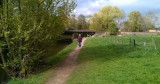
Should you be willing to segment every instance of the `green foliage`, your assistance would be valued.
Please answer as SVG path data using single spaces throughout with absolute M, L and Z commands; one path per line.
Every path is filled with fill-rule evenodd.
M 142 25 L 143 27 L 142 22 L 142 17 L 140 12 L 138 11 L 134 11 L 132 12 L 128 15 L 130 24 L 130 26 L 129 30 L 133 32 L 138 32 L 143 31 L 143 29 Z
M 70 15 L 70 16 L 67 26 L 68 29 L 78 29 L 78 19 L 77 21 L 76 16 L 77 15 L 74 14 Z
M 116 35 L 118 31 L 118 28 L 115 22 L 111 22 L 110 24 L 109 22 L 109 28 L 108 29 L 109 35 Z
M 139 11 L 132 11 L 130 14 L 129 12 L 128 19 L 120 23 L 120 27 L 122 31 L 135 32 L 140 32 L 147 31 L 151 29 L 155 29 L 156 24 L 154 23 L 157 23 L 158 19 L 158 18 L 153 12 L 149 12 L 145 15 L 143 17 Z
M 102 18 L 100 14 L 99 13 L 95 13 L 91 18 L 91 23 L 89 28 L 92 30 L 99 30 L 102 31 L 107 29 L 105 28 L 106 27 L 102 28 L 103 23 L 102 25 Z
M 85 16 L 81 14 L 78 16 L 78 29 L 82 30 L 83 29 L 88 29 L 87 23 L 88 24 L 86 20 L 86 16 Z
M 130 28 L 130 24 L 129 21 L 123 21 L 120 25 L 121 30 L 126 31 L 130 31 L 129 26 Z
M 158 21 L 158 17 L 153 13 L 155 12 L 151 12 L 151 11 L 147 13 L 144 17 L 144 21 L 146 24 L 145 23 L 146 29 L 146 30 L 153 29 L 155 29 L 156 23 Z
M 76 15 L 72 14 L 70 17 L 69 22 L 68 20 L 67 28 L 69 29 L 73 29 L 84 30 L 89 29 L 89 22 L 87 16 L 80 14 L 76 19 Z
M 121 11 L 118 7 L 106 6 L 102 8 L 99 12 L 94 14 L 91 18 L 91 20 L 90 29 L 102 31 L 107 31 L 109 28 L 109 31 L 115 30 L 115 26 L 117 25 L 114 25 L 118 19 L 122 17 L 123 15 L 123 11 Z M 111 29 L 112 28 L 114 29 Z
M 66 22 L 67 22 L 69 13 L 75 8 L 75 1 L 73 0 L 67 0 L 63 1 L 59 0 L 30 0 L 17 0 L 13 1 L 3 0 L 3 5 L 0 9 L 0 29 L 1 35 L 0 33 L 0 38 L 4 38 L 1 41 L 5 44 L 8 52 L 7 51 L 7 56 L 3 57 L 1 53 L 1 60 L 5 59 L 3 63 L 3 67 L 9 69 L 9 70 L 13 76 L 17 76 L 24 77 L 29 73 L 31 73 L 33 69 L 34 71 L 34 66 L 38 63 L 39 59 L 43 57 L 49 45 L 50 46 L 56 45 L 55 44 L 58 39 L 58 38 L 63 32 L 64 31 Z M 0 48 L 4 49 L 3 47 Z M 7 66 L 4 65 L 6 64 Z

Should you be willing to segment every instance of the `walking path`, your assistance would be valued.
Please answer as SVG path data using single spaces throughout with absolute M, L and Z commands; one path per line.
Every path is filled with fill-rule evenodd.
M 69 54 L 65 60 L 61 62 L 57 68 L 55 70 L 53 74 L 46 83 L 47 84 L 66 84 L 66 81 L 71 73 L 74 69 L 77 63 L 77 58 L 81 49 L 82 48 L 84 43 L 86 39 L 85 37 L 82 42 L 82 47 L 78 47 L 78 46 Z

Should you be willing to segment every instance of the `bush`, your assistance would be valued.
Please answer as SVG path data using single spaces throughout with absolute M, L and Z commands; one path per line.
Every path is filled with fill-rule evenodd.
M 118 31 L 118 28 L 115 22 L 111 22 L 109 25 L 109 30 L 108 28 L 109 34 L 110 35 L 117 35 Z

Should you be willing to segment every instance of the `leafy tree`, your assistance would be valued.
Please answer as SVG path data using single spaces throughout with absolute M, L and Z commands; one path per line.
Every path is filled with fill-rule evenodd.
M 120 23 L 120 27 L 121 31 L 129 31 L 129 26 L 130 28 L 129 21 L 127 20 L 125 21 L 124 21 Z
M 85 29 L 83 30 L 88 29 L 89 29 L 89 24 L 90 26 L 89 21 L 90 20 L 88 20 L 90 16 L 87 16 L 80 14 L 77 18 L 75 14 L 72 14 L 69 19 L 67 26 L 68 29 L 79 29 L 80 30 Z
M 74 14 L 70 15 L 70 16 L 67 26 L 68 29 L 78 29 L 78 22 L 76 18 L 76 16 L 77 15 Z
M 128 20 L 130 25 L 127 30 L 130 31 L 134 32 L 138 32 L 143 31 L 144 27 L 143 29 L 143 19 L 141 13 L 138 11 L 132 11 L 128 16 L 129 20 Z
M 110 24 L 109 22 L 109 30 L 108 28 L 109 35 L 116 35 L 118 31 L 118 28 L 116 23 L 115 22 L 111 22 Z
M 84 29 L 88 29 L 87 26 L 86 16 L 81 14 L 78 16 L 78 29 L 80 30 Z
M 153 12 L 149 12 L 144 16 L 143 17 L 139 11 L 134 11 L 132 12 L 128 15 L 128 18 L 130 18 L 122 22 L 121 23 L 120 25 L 121 29 L 126 31 L 133 32 L 148 31 L 150 29 L 154 29 L 155 28 L 155 24 L 158 20 L 158 16 L 157 18 Z
M 116 21 L 117 23 L 117 19 L 118 21 L 123 15 L 124 14 L 123 11 L 121 11 L 118 7 L 106 6 L 102 8 L 99 12 L 94 14 L 91 18 L 91 20 L 90 29 L 103 31 L 107 31 L 108 30 L 109 31 L 116 30 L 118 29 L 111 29 L 114 28 L 118 28 L 114 26 L 117 26 Z M 112 34 L 112 32 L 109 33 Z M 111 23 L 111 27 L 110 25 Z
M 55 45 L 56 42 L 58 38 L 63 32 L 65 28 L 65 25 L 68 20 L 68 16 L 70 12 L 74 9 L 76 5 L 74 0 L 64 0 L 66 1 L 58 0 L 1 0 L 0 5 L 1 3 L 0 12 L 0 50 L 1 60 L 3 60 L 2 67 L 8 69 L 11 75 L 22 77 L 24 77 L 29 73 L 30 73 L 34 70 L 36 70 L 36 68 L 40 62 L 40 60 L 44 55 L 45 54 L 48 47 L 51 46 Z
M 145 24 L 146 26 L 146 30 L 153 29 L 155 29 L 156 24 L 159 18 L 156 16 L 154 12 L 149 11 L 144 17 Z
M 102 17 L 99 13 L 95 13 L 91 18 L 91 23 L 89 28 L 92 30 L 99 30 L 102 31 L 107 29 L 103 28 L 102 27 Z
M 155 12 L 149 11 L 146 16 L 149 20 L 150 18 L 150 20 L 152 23 L 154 27 L 159 19 L 158 16 L 155 15 L 157 14 L 153 13 Z

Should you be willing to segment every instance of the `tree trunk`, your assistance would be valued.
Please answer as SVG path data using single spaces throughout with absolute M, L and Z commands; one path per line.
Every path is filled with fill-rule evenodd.
M 21 15 L 21 0 L 19 0 L 18 3 L 19 12 Z

